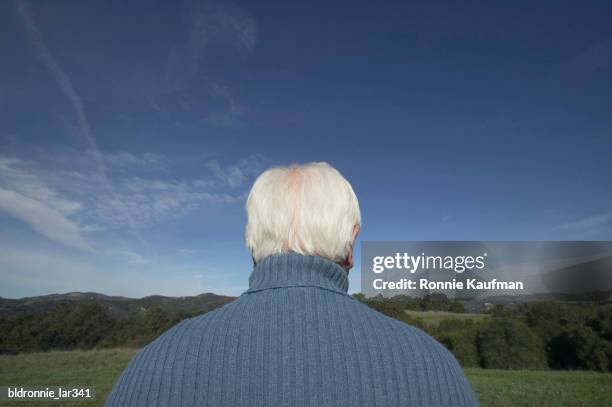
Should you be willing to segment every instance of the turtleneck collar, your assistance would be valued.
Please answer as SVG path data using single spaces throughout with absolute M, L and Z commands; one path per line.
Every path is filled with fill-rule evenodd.
M 266 257 L 257 263 L 249 279 L 249 288 L 246 293 L 275 288 L 308 286 L 321 288 L 345 294 L 348 290 L 348 276 L 346 271 L 338 264 L 326 259 L 316 256 L 306 256 L 291 252 Z

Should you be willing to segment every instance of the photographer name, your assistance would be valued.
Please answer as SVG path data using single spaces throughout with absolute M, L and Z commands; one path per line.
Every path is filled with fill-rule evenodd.
M 403 278 L 396 281 L 386 281 L 382 279 L 377 279 L 373 280 L 373 288 L 376 290 L 415 290 L 417 289 L 424 290 L 514 290 L 519 291 L 524 290 L 524 283 L 520 281 L 499 281 L 495 279 L 488 281 L 479 281 L 476 279 L 466 279 L 466 281 L 456 281 L 456 278 L 449 281 L 430 281 L 424 278 L 419 279 L 418 281 Z

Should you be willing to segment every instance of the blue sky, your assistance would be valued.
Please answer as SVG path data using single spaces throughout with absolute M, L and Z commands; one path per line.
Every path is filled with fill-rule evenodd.
M 152 294 L 189 295 L 207 292 L 236 295 L 246 289 L 252 261 L 243 245 L 244 199 L 256 175 L 270 165 L 326 160 L 340 170 L 351 182 L 361 202 L 364 240 L 612 240 L 612 2 L 435 2 L 386 2 L 378 5 L 367 2 L 161 2 L 6 1 L 0 7 L 0 296 L 13 298 L 57 292 L 90 291 L 139 297 Z M 359 290 L 359 267 L 351 273 L 351 292 Z

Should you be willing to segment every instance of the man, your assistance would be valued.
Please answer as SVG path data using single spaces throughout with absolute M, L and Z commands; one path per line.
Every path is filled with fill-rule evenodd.
M 361 223 L 358 201 L 349 183 L 333 168 L 324 162 L 270 169 L 257 178 L 246 202 L 248 221 L 244 238 L 254 260 L 254 269 L 249 280 L 249 289 L 233 302 L 217 310 L 181 322 L 144 348 L 126 368 L 107 400 L 106 406 L 422 406 L 474 406 L 478 403 L 457 362 L 447 350 L 424 332 L 374 311 L 348 295 L 348 272 L 353 264 L 353 248 Z

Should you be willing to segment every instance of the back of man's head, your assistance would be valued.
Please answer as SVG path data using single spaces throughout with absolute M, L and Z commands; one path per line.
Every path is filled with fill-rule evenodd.
M 256 262 L 268 256 L 290 251 L 305 255 L 316 255 L 340 263 L 345 262 L 351 254 L 355 236 L 361 222 L 360 210 L 357 198 L 349 182 L 335 169 L 325 162 L 283 167 L 275 167 L 264 172 L 256 180 L 247 199 L 246 206 L 248 220 L 245 235 L 246 244 Z

